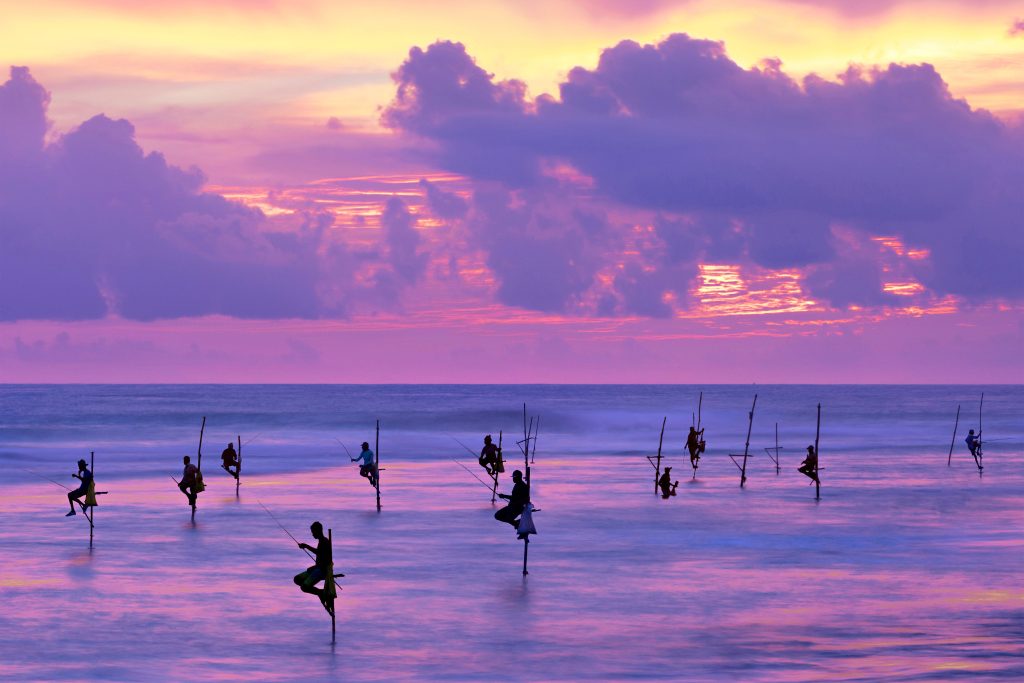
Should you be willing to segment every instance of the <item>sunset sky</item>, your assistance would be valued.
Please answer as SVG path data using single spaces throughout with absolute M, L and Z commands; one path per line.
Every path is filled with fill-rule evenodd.
M 739 0 L 520 0 L 348 3 L 311 0 L 40 0 L 30 3 L 0 2 L 0 382 L 1022 382 L 1024 373 L 1024 4 L 997 0 Z

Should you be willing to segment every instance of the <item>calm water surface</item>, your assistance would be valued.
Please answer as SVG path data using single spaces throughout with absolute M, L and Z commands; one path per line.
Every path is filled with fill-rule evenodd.
M 0 459 L 9 483 L 0 519 L 0 672 L 3 680 L 582 680 L 907 681 L 1024 679 L 1024 457 L 1024 387 L 936 386 L 501 386 L 0 386 Z M 530 546 L 530 575 L 521 576 L 522 546 L 509 528 L 493 520 L 489 492 L 451 459 L 480 470 L 453 437 L 478 450 L 482 434 L 504 430 L 507 457 L 522 437 L 522 402 L 541 420 L 533 489 L 539 533 Z M 330 645 L 330 617 L 290 583 L 307 560 L 256 501 L 264 503 L 302 541 L 315 518 L 333 529 L 337 567 L 346 573 L 338 605 L 338 643 Z M 64 491 L 40 476 L 71 485 L 75 461 L 94 450 L 101 498 L 93 551 L 83 517 L 66 519 Z M 375 418 L 382 423 L 383 512 L 374 511 L 373 491 L 349 463 L 336 437 L 352 449 L 372 436 Z M 180 475 L 182 454 L 195 454 L 200 421 L 205 414 L 204 466 L 207 482 L 195 524 L 169 475 Z M 664 452 L 680 480 L 678 495 L 667 502 L 653 495 L 653 470 L 644 458 L 656 449 L 662 417 L 668 415 Z M 695 480 L 680 452 L 701 389 L 709 450 Z M 822 501 L 795 469 L 813 435 L 816 403 L 822 403 Z M 977 428 L 980 392 L 985 391 L 986 468 L 980 477 L 962 442 L 967 427 Z M 216 464 L 222 447 L 241 434 L 245 467 L 240 493 Z M 743 452 L 750 403 L 757 392 L 747 488 L 727 454 Z M 763 449 L 774 444 L 776 422 L 783 451 L 779 475 Z M 963 409 L 951 467 L 946 464 L 957 404 Z

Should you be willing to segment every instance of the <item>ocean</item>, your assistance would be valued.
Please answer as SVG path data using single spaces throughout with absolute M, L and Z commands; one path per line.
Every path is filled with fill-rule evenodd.
M 0 526 L 0 679 L 16 681 L 258 680 L 263 681 L 375 680 L 538 681 L 618 680 L 829 681 L 1024 680 L 1024 457 L 1024 386 L 646 385 L 356 385 L 0 385 L 0 463 L 8 480 Z M 496 521 L 485 474 L 465 447 L 478 453 L 484 434 L 502 435 L 508 471 L 525 468 L 515 441 L 523 439 L 523 404 L 539 428 L 531 479 L 537 531 L 529 546 L 529 576 L 522 575 L 523 547 L 511 527 Z M 336 569 L 345 573 L 337 603 L 337 641 L 332 644 L 329 615 L 291 582 L 310 562 L 281 528 L 312 544 L 308 525 L 316 519 L 333 530 Z M 64 517 L 76 461 L 93 452 L 100 499 L 92 549 L 84 516 Z M 208 488 L 200 495 L 195 523 L 176 484 L 185 454 L 195 457 L 203 417 L 203 470 Z M 379 419 L 382 510 L 341 444 L 355 455 L 362 440 L 374 444 Z M 821 500 L 796 468 L 815 436 L 817 405 L 821 404 Z M 707 450 L 694 478 L 682 447 L 701 395 Z M 656 497 L 652 464 L 663 418 L 667 418 L 662 455 L 679 483 L 676 497 Z M 244 468 L 239 489 L 219 465 L 220 450 L 241 437 Z M 968 428 L 978 429 L 981 392 L 985 468 L 980 473 L 963 442 Z M 728 454 L 743 453 L 755 393 L 746 485 Z M 764 449 L 777 442 L 781 449 L 779 473 Z M 962 409 L 950 465 L 947 461 L 958 406 Z

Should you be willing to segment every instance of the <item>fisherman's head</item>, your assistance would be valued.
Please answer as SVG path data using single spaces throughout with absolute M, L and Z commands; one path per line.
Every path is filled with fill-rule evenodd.
M 369 450 L 369 446 L 368 442 L 364 442 L 361 444 L 361 448 L 364 450 Z
M 972 429 L 970 429 L 969 432 L 969 434 L 974 434 L 974 430 Z
M 233 449 L 234 448 L 234 444 L 233 442 L 229 442 L 227 445 L 228 450 L 229 449 Z
M 813 445 L 809 445 L 807 448 L 808 453 L 809 453 L 813 454 L 815 449 Z
M 517 482 L 521 481 L 522 477 L 523 476 L 521 471 L 519 470 L 515 470 L 512 474 L 513 482 Z
M 323 537 L 323 528 L 322 524 L 318 521 L 314 521 L 310 526 L 310 530 L 313 537 L 318 539 Z
M 667 467 L 664 469 L 664 473 L 667 474 L 671 471 L 672 468 L 671 467 Z
M 77 464 L 78 464 L 79 470 L 83 470 L 86 469 L 87 465 L 86 461 L 84 459 L 80 459 Z
M 696 431 L 695 427 L 691 425 L 691 426 L 689 429 L 691 433 L 695 433 Z
M 492 442 L 492 438 L 491 435 L 486 435 L 484 438 L 484 440 L 485 444 L 489 444 Z
M 186 466 L 187 465 L 190 463 L 190 457 L 187 455 L 183 457 L 183 462 Z

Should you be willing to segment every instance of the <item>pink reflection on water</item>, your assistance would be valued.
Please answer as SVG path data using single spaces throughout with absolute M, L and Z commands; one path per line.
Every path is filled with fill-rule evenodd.
M 63 491 L 45 483 L 15 486 L 6 503 L 0 538 L 0 598 L 7 607 L 0 617 L 0 676 L 22 679 L 321 680 L 494 679 L 553 680 L 648 678 L 789 681 L 818 680 L 932 680 L 952 675 L 1009 679 L 1019 675 L 1024 589 L 1018 568 L 1024 525 L 1017 492 L 1023 480 L 1011 463 L 992 465 L 982 480 L 968 469 L 893 462 L 884 470 L 870 460 L 887 456 L 829 453 L 821 503 L 789 463 L 778 477 L 763 457 L 752 462 L 746 489 L 741 491 L 733 464 L 714 452 L 703 463 L 695 483 L 667 502 L 653 496 L 652 473 L 643 458 L 543 457 L 533 468 L 539 534 L 530 546 L 530 577 L 521 577 L 522 544 L 495 520 L 486 489 L 450 460 L 388 463 L 383 478 L 383 512 L 374 511 L 374 490 L 349 467 L 275 475 L 244 474 L 237 500 L 232 479 L 211 468 L 194 527 L 183 498 L 168 478 L 111 478 L 97 516 L 96 549 L 87 551 L 88 529 L 81 518 L 64 519 Z M 330 647 L 330 620 L 315 598 L 299 593 L 290 578 L 311 563 L 255 501 L 262 501 L 292 534 L 306 542 L 314 518 L 333 528 L 336 567 L 345 574 L 338 603 L 338 645 Z M 675 454 L 669 461 L 683 480 L 691 472 Z

